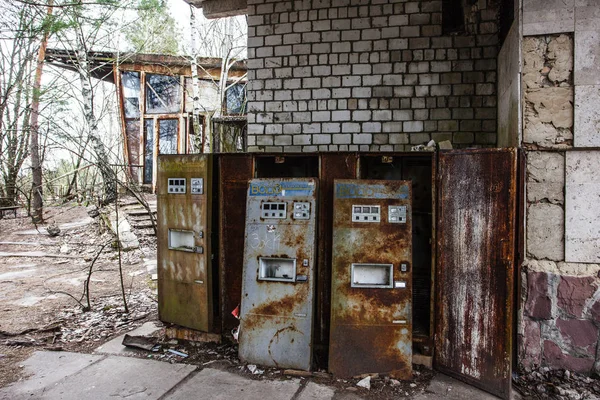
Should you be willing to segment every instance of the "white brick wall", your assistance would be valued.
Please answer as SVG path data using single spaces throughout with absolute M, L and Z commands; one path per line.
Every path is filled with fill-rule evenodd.
M 249 85 L 248 90 L 248 151 L 401 151 L 431 139 L 452 139 L 457 147 L 475 145 L 495 145 L 496 107 L 496 76 L 497 34 L 489 32 L 491 25 L 480 22 L 478 35 L 441 36 L 442 0 L 403 1 L 399 0 L 248 0 Z M 496 15 L 496 10 L 486 8 L 486 0 L 480 0 L 477 4 L 480 9 L 475 15 L 476 25 L 479 14 Z

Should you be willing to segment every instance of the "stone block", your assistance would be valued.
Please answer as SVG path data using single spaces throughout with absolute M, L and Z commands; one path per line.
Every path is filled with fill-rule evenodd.
M 574 77 L 575 85 L 600 85 L 600 61 L 600 26 L 595 30 L 575 31 L 575 50 Z
M 525 92 L 524 130 L 523 142 L 529 143 L 548 148 L 566 148 L 572 143 L 573 135 L 572 129 L 573 123 L 573 87 L 545 87 L 537 89 L 530 89 Z
M 574 143 L 575 147 L 600 147 L 600 85 L 584 85 L 575 87 L 575 100 Z
M 563 208 L 557 205 L 545 203 L 536 203 L 530 205 L 527 210 L 526 245 L 528 255 L 533 258 L 560 261 L 564 259 L 564 212 Z
M 548 367 L 559 369 L 569 369 L 567 370 L 583 373 L 590 373 L 595 361 L 594 358 L 575 357 L 561 350 L 561 349 L 557 344 L 550 340 L 545 340 L 543 347 L 543 358 Z
M 600 219 L 600 208 L 597 201 L 600 197 L 600 156 L 600 151 L 577 151 L 575 152 L 567 152 L 566 157 L 565 209 L 566 219 L 565 242 L 566 262 L 600 263 L 600 231 L 597 226 Z
M 564 153 L 556 152 L 536 152 L 527 152 L 527 198 L 528 202 L 548 201 L 553 204 L 564 204 L 564 175 L 565 171 L 564 160 Z
M 552 318 L 552 302 L 549 293 L 549 285 L 548 274 L 544 272 L 528 271 L 527 274 L 527 298 L 524 307 L 524 314 L 532 318 L 548 320 Z
M 586 30 L 596 30 L 600 28 L 600 3 L 597 2 L 597 0 L 576 0 L 575 9 L 575 18 L 576 20 L 575 31 Z
M 558 307 L 566 313 L 576 318 L 581 318 L 583 310 L 587 301 L 592 298 L 597 288 L 591 284 L 595 281 L 595 277 L 583 277 L 561 276 L 559 286 L 558 284 L 557 301 Z
M 542 352 L 541 343 L 541 335 L 539 323 L 528 318 L 524 317 L 522 321 L 523 336 L 521 338 L 519 345 L 520 350 L 519 361 L 522 366 L 529 369 L 533 369 L 541 365 L 541 356 Z
M 598 329 L 590 320 L 568 319 L 557 319 L 557 326 L 561 335 L 565 338 L 574 346 L 584 349 L 593 346 L 593 352 L 588 353 L 588 356 L 595 358 L 596 351 L 595 346 L 598 340 Z
M 574 11 L 574 0 L 523 0 L 523 36 L 542 35 L 563 32 L 572 32 L 575 26 Z
M 574 65 L 573 56 L 573 39 L 570 35 L 562 34 L 563 35 L 550 36 L 528 37 L 523 39 L 523 82 L 525 87 L 530 88 L 536 88 L 552 86 L 572 86 L 572 74 Z

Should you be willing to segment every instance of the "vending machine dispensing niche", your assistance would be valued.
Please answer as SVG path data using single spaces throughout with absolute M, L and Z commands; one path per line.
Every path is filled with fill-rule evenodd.
M 410 379 L 412 374 L 412 246 L 411 185 L 409 181 L 335 180 L 334 188 L 331 313 L 329 369 L 336 376 L 347 377 L 368 373 L 379 373 L 388 374 L 399 379 Z
M 247 200 L 242 297 L 240 318 L 239 351 L 240 359 L 246 362 L 275 367 L 309 370 L 312 362 L 312 345 L 315 261 L 316 249 L 315 236 L 317 179 L 255 179 L 250 181 Z
M 158 157 L 157 206 L 158 249 L 157 254 L 158 292 L 158 307 L 160 320 L 193 329 L 208 332 L 213 330 L 212 276 L 211 269 L 211 192 L 212 158 L 208 155 L 164 155 Z

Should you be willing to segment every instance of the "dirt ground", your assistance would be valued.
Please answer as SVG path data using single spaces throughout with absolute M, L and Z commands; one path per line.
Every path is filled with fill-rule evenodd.
M 156 282 L 151 280 L 144 262 L 156 258 L 156 242 L 153 236 L 140 236 L 140 248 L 121 253 L 124 287 L 128 308 L 126 312 L 120 285 L 119 254 L 114 243 L 114 236 L 106 227 L 102 217 L 91 218 L 84 206 L 68 205 L 60 207 L 48 207 L 45 212 L 47 222 L 60 228 L 60 235 L 50 237 L 44 227 L 35 227 L 27 216 L 0 218 L 0 388 L 24 377 L 20 364 L 36 350 L 90 352 L 105 342 L 148 321 L 157 321 Z M 372 376 L 370 391 L 356 386 L 361 377 L 349 379 L 337 379 L 321 370 L 306 376 L 290 374 L 283 370 L 243 364 L 237 357 L 237 344 L 229 342 L 220 344 L 179 341 L 166 338 L 162 329 L 154 339 L 159 351 L 142 353 L 140 357 L 223 369 L 254 379 L 289 379 L 292 375 L 334 387 L 339 392 L 355 392 L 364 398 L 375 399 L 409 398 L 426 389 L 436 372 L 415 365 L 412 381 L 397 381 L 385 376 Z M 525 399 L 600 399 L 600 381 L 594 377 L 587 377 L 563 371 L 537 370 L 513 374 L 513 386 Z M 92 264 L 92 274 L 89 280 L 90 311 L 83 311 L 87 304 L 84 288 Z M 183 353 L 178 355 L 170 350 Z
M 122 331 L 130 329 L 148 320 L 156 319 L 156 296 L 153 290 L 154 283 L 150 280 L 142 260 L 155 258 L 155 246 L 143 240 L 139 249 L 121 253 L 125 293 L 130 313 L 125 313 L 119 273 L 118 252 L 114 243 L 114 236 L 106 228 L 101 218 L 91 218 L 84 206 L 67 205 L 60 207 L 49 207 L 45 209 L 45 219 L 49 224 L 58 226 L 62 231 L 55 237 L 48 236 L 45 226 L 36 227 L 23 212 L 16 218 L 6 217 L 0 220 L 0 388 L 20 377 L 19 362 L 28 357 L 34 349 L 88 351 Z M 81 306 L 88 306 L 83 286 L 89 274 L 91 262 L 97 257 L 89 281 L 90 311 L 84 313 Z

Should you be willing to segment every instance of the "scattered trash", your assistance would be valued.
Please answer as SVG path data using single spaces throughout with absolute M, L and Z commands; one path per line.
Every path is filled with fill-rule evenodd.
M 175 355 L 179 356 L 183 358 L 187 358 L 188 356 L 187 354 L 176 350 L 170 349 L 169 349 L 166 351 Z
M 252 364 L 250 364 L 246 366 L 250 372 L 255 375 L 260 375 L 264 373 L 264 370 L 259 369 L 256 365 Z
M 365 389 L 370 390 L 371 386 L 371 376 L 367 376 L 367 377 L 359 381 L 356 385 L 357 386 L 365 388 Z
M 231 313 L 235 318 L 239 320 L 240 307 L 239 303 L 238 305 Z
M 238 342 L 240 327 L 241 326 L 238 326 L 231 331 L 233 338 L 236 343 Z M 239 320 L 240 307 L 239 303 L 238 305 L 231 313 L 235 318 Z
M 390 382 L 392 386 L 399 386 L 401 384 L 400 381 L 399 381 L 395 379 L 390 379 Z M 411 386 L 413 385 L 412 383 Z
M 417 387 L 417 384 L 413 383 L 409 383 L 411 384 L 409 385 L 412 389 L 413 388 Z
M 160 350 L 161 346 L 157 344 L 155 338 L 150 338 L 143 336 L 134 336 L 126 334 L 125 335 L 122 342 L 124 346 L 141 349 L 148 351 L 156 352 Z
M 312 372 L 307 371 L 290 369 L 286 369 L 283 373 L 286 375 L 302 377 L 310 377 L 313 375 Z

